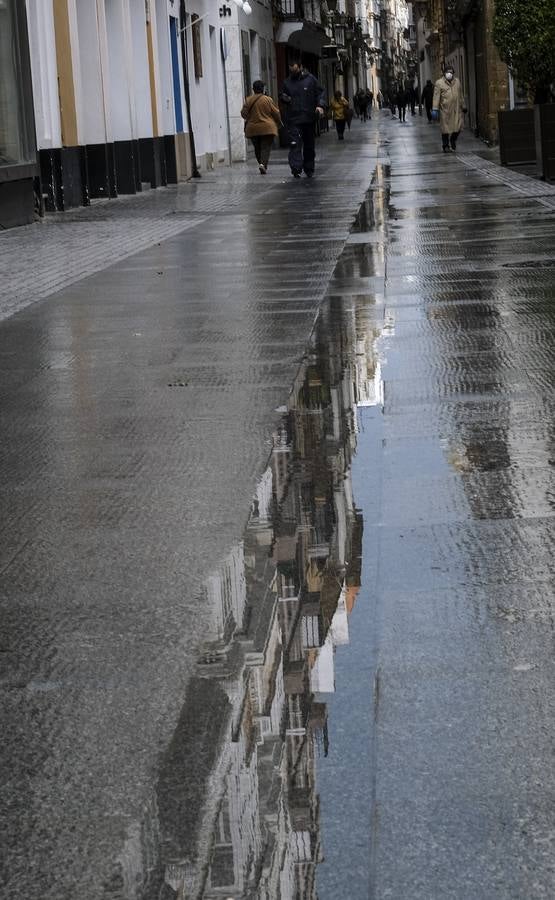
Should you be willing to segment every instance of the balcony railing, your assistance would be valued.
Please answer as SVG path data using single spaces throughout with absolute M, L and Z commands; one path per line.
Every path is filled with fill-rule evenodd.
M 321 24 L 321 5 L 320 0 L 274 0 L 274 9 L 278 18 L 285 21 L 300 21 L 305 20 L 317 24 Z

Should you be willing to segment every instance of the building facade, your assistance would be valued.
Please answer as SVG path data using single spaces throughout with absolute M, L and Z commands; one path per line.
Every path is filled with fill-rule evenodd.
M 261 79 L 275 98 L 292 60 L 299 60 L 320 79 L 329 97 L 338 88 L 351 100 L 359 89 L 371 89 L 374 95 L 407 74 L 408 4 L 403 0 L 252 0 L 230 0 L 219 5 L 207 0 L 0 0 L 0 226 L 31 222 L 36 213 L 63 211 L 102 198 L 140 192 L 196 176 L 215 166 L 246 159 L 249 151 L 239 110 L 255 79 Z
M 0 0 L 0 229 L 33 221 L 35 204 L 34 182 L 38 173 L 34 127 L 31 73 L 25 8 L 16 0 Z
M 112 197 L 175 182 L 191 173 L 193 166 L 189 121 L 201 108 L 209 113 L 200 117 L 197 138 L 199 164 L 207 167 L 226 150 L 225 106 L 223 102 L 223 64 L 211 65 L 211 57 L 221 58 L 214 34 L 220 30 L 215 9 L 212 23 L 198 0 L 198 13 L 186 13 L 180 0 L 27 0 L 37 135 L 43 197 L 47 210 L 60 210 L 87 203 L 97 197 Z M 203 66 L 203 54 L 210 56 L 210 63 Z M 201 78 L 203 99 L 199 99 Z
M 240 109 L 254 78 L 262 78 L 273 92 L 276 86 L 272 10 L 269 0 L 239 9 L 236 2 L 219 6 L 206 0 L 91 0 L 0 0 L 0 224 L 7 225 L 31 222 L 35 211 L 59 211 L 90 203 L 94 199 L 134 193 L 178 181 L 231 160 L 247 158 Z

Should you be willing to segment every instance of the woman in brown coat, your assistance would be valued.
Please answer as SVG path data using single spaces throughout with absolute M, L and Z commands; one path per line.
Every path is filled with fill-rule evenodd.
M 253 84 L 253 93 L 247 97 L 241 111 L 241 115 L 245 121 L 245 135 L 252 140 L 261 175 L 266 173 L 273 142 L 278 133 L 278 129 L 282 124 L 280 111 L 271 98 L 264 94 L 264 83 L 256 80 Z

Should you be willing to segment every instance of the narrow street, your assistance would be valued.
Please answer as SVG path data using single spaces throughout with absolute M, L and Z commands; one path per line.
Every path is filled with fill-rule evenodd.
M 343 145 L 330 132 L 318 144 L 317 178 L 293 181 L 281 151 L 264 179 L 252 163 L 209 173 L 202 181 L 69 214 L 0 235 L 0 420 L 0 585 L 4 730 L 1 753 L 3 893 L 12 900 L 160 900 L 227 897 L 401 900 L 547 900 L 555 895 L 553 724 L 555 720 L 554 637 L 554 188 L 496 167 L 473 138 L 462 135 L 457 156 L 441 154 L 438 130 L 419 117 L 401 125 L 384 112 L 365 125 L 355 121 Z M 41 246 L 42 263 L 31 276 L 22 256 Z

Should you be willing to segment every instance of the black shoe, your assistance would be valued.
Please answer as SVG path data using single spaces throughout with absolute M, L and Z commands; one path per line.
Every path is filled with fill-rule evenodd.
M 296 170 L 292 170 L 292 174 L 294 178 L 299 178 L 301 177 L 301 173 L 300 172 Z
M 451 144 L 451 152 L 455 153 L 456 151 L 456 144 Z
M 312 172 L 314 171 L 305 171 L 305 174 L 307 178 L 312 178 L 314 173 Z
M 443 147 L 443 151 L 444 153 L 448 153 L 452 152 L 450 147 L 448 145 L 444 145 Z

